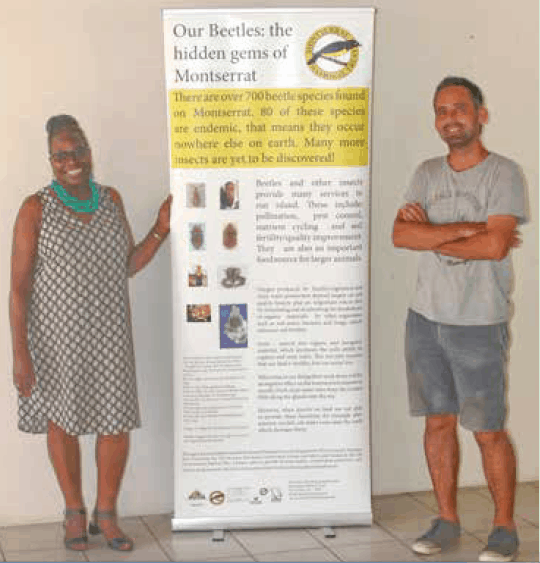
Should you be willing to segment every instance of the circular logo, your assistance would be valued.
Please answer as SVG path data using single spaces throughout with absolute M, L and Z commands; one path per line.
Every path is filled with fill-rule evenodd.
M 217 505 L 222 505 L 225 499 L 225 495 L 223 492 L 219 491 L 212 491 L 209 496 L 209 500 L 212 504 Z
M 306 44 L 305 51 L 306 63 L 312 72 L 322 78 L 329 80 L 336 80 L 344 78 L 352 72 L 357 64 L 362 46 L 347 30 L 338 26 L 330 25 L 319 29 L 310 36 Z

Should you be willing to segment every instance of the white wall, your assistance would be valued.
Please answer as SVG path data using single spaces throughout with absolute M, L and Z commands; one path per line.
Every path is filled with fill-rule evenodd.
M 421 448 L 422 420 L 408 417 L 403 356 L 403 321 L 415 280 L 415 255 L 393 249 L 390 240 L 392 222 L 408 179 L 419 160 L 445 151 L 432 126 L 431 95 L 438 80 L 449 73 L 468 75 L 485 89 L 492 119 L 484 135 L 488 148 L 517 159 L 528 178 L 533 223 L 523 229 L 523 248 L 515 252 L 516 312 L 511 325 L 513 340 L 509 370 L 509 427 L 517 443 L 520 480 L 538 479 L 538 1 L 524 0 L 511 6 L 486 0 L 454 0 L 451 4 L 426 0 L 377 0 L 373 122 L 372 295 L 372 444 L 373 488 L 375 494 L 428 489 L 429 483 Z M 11 355 L 7 303 L 12 225 L 23 198 L 50 181 L 43 124 L 50 115 L 63 112 L 77 116 L 92 143 L 97 180 L 120 188 L 135 235 L 142 238 L 167 190 L 168 168 L 160 8 L 191 6 L 159 0 L 36 0 L 30 3 L 5 3 L 0 9 L 0 119 L 3 134 L 0 140 L 1 245 L 0 254 L 0 363 L 5 374 L 0 380 L 0 408 L 5 422 L 0 428 L 0 526 L 58 519 L 63 506 L 47 457 L 44 437 L 24 435 L 16 430 L 16 394 L 11 383 Z M 144 428 L 134 433 L 132 452 L 119 508 L 124 515 L 171 511 L 173 502 L 172 352 L 169 248 L 167 243 L 150 267 L 131 282 L 138 375 Z M 462 484 L 482 483 L 479 457 L 470 436 L 463 434 Z M 94 499 L 93 439 L 83 438 L 84 486 L 90 507 Z M 234 6 L 334 6 L 329 0 L 285 2 L 235 1 Z M 341 6 L 357 6 L 356 0 L 342 0 Z M 215 0 L 206 6 L 232 5 Z

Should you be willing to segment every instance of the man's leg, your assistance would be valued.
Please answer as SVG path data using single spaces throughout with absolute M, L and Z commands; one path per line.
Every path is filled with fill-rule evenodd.
M 519 542 L 513 518 L 516 472 L 516 463 L 514 451 L 507 434 L 503 429 L 506 412 L 505 377 L 508 342 L 507 327 L 506 322 L 496 325 L 462 327 L 447 335 L 452 344 L 449 348 L 453 369 L 456 379 L 456 388 L 460 397 L 460 424 L 465 428 L 472 430 L 480 448 L 484 471 L 495 506 L 494 527 L 488 538 L 487 545 L 479 556 L 480 561 L 510 561 L 514 558 L 518 548 Z
M 408 390 L 410 410 L 412 415 L 425 417 L 424 447 L 429 470 L 439 508 L 439 517 L 433 521 L 431 528 L 414 542 L 411 547 L 414 552 L 424 555 L 432 555 L 450 548 L 459 541 L 461 530 L 458 522 L 457 509 L 457 478 L 459 462 L 459 447 L 457 437 L 457 415 L 459 408 L 451 369 L 440 338 L 441 326 L 410 310 L 408 315 L 406 330 L 406 357 Z
M 412 544 L 412 551 L 424 555 L 432 555 L 448 549 L 456 544 L 459 540 L 461 532 L 457 512 L 457 479 L 459 464 L 459 446 L 457 436 L 457 416 L 451 414 L 427 415 L 424 438 L 425 453 L 434 491 L 438 505 L 439 517 L 433 521 L 432 527 Z
M 484 471 L 489 489 L 495 505 L 494 526 L 501 526 L 511 530 L 515 529 L 514 514 L 514 506 L 516 483 L 516 460 L 513 447 L 506 431 L 485 431 L 473 433 L 480 448 Z
M 457 512 L 457 481 L 459 465 L 459 447 L 457 435 L 457 416 L 450 414 L 443 414 L 439 415 L 430 415 L 426 417 L 424 440 L 425 452 L 430 475 L 439 510 L 439 517 L 450 522 L 458 523 L 459 519 Z

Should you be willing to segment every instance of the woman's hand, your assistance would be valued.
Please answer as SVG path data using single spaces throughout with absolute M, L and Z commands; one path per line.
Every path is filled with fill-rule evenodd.
M 160 237 L 165 237 L 169 233 L 170 229 L 170 216 L 172 200 L 172 194 L 170 194 L 162 204 L 159 210 L 157 220 L 154 229 Z
M 29 397 L 36 382 L 35 376 L 30 355 L 28 351 L 19 355 L 14 362 L 14 372 L 13 376 L 14 384 L 21 396 Z
M 170 216 L 172 199 L 172 195 L 169 195 L 160 207 L 157 220 L 143 240 L 133 248 L 129 256 L 128 271 L 130 277 L 133 276 L 147 265 L 153 257 L 170 231 Z

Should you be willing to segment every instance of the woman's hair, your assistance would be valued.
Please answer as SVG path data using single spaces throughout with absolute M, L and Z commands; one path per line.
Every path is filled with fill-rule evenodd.
M 84 132 L 75 118 L 69 115 L 61 114 L 49 118 L 46 124 L 47 135 L 49 151 L 50 153 L 52 138 L 61 131 L 69 131 L 80 135 L 86 146 L 90 146 Z

